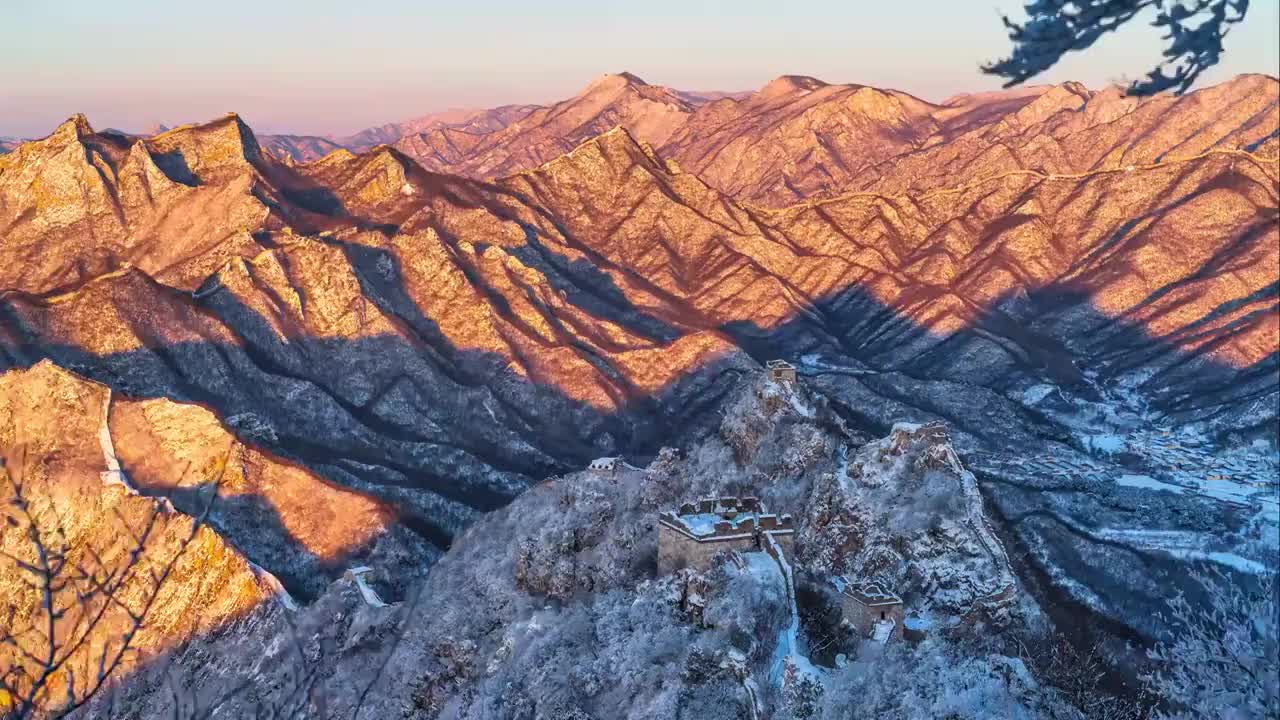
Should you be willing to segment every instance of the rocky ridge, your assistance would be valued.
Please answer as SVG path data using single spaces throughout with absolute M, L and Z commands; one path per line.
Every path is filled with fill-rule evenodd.
M 773 207 L 854 191 L 895 195 L 944 189 L 1013 172 L 1065 175 L 1126 168 L 1197 156 L 1214 149 L 1241 150 L 1273 158 L 1280 150 L 1274 130 L 1280 117 L 1280 89 L 1274 76 L 1248 75 L 1180 97 L 1131 98 L 1114 86 L 1094 92 L 1076 83 L 958 96 L 934 104 L 897 91 L 852 84 L 830 84 L 808 76 L 781 76 L 753 93 L 697 94 L 651 85 L 628 72 L 597 78 L 573 98 L 546 107 L 505 106 L 486 111 L 448 113 L 372 130 L 354 138 L 333 141 L 353 151 L 365 151 L 380 143 L 391 143 L 428 169 L 490 180 L 547 162 L 617 124 L 716 188 L 744 202 Z M 282 150 L 295 160 L 314 160 L 321 156 L 300 142 L 297 150 Z

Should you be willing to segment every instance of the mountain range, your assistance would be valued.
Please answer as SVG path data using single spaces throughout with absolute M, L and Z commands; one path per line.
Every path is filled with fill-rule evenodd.
M 606 455 L 649 464 L 665 445 L 693 451 L 721 433 L 724 408 L 771 358 L 787 358 L 859 443 L 889 435 L 900 421 L 945 423 L 1027 590 L 1048 613 L 1078 609 L 1120 641 L 1161 637 L 1162 574 L 1207 557 L 1236 570 L 1263 567 L 1274 544 L 1280 349 L 1280 83 L 1249 75 L 1181 97 L 1134 98 L 1072 84 L 960 96 L 935 104 L 895 91 L 786 75 L 749 94 L 691 94 L 653 85 L 627 73 L 604 76 L 562 103 L 441 114 L 334 139 L 257 135 L 236 115 L 143 136 L 95 130 L 83 115 L 0 156 L 0 447 L 26 447 L 26 466 L 88 496 L 109 492 L 196 518 L 212 485 L 209 542 L 240 559 L 241 600 L 210 603 L 201 620 L 167 631 L 183 642 L 282 593 L 292 603 L 319 603 L 346 568 L 366 564 L 383 599 L 401 600 L 471 525 L 536 486 Z M 124 491 L 100 485 L 101 472 L 125 476 Z
M 455 111 L 372 129 L 335 141 L 274 135 L 263 142 L 281 157 L 310 161 L 341 147 L 361 153 L 379 143 L 391 144 L 428 169 L 482 179 L 494 179 L 550 161 L 585 140 L 619 124 L 682 168 L 741 201 L 773 207 L 854 190 L 897 194 L 937 189 L 1014 170 L 1031 169 L 1050 174 L 1073 174 L 1157 162 L 1165 156 L 1191 156 L 1210 148 L 1256 150 L 1276 145 L 1272 120 L 1275 80 L 1264 76 L 1244 76 L 1185 98 L 1131 98 L 1115 87 L 1093 92 L 1076 83 L 952 97 L 935 105 L 901 92 L 857 85 L 832 85 L 808 76 L 781 76 L 755 92 L 723 95 L 688 93 L 649 84 L 629 73 L 598 77 L 574 97 L 549 106 L 505 106 L 486 111 Z M 1219 120 L 1204 122 L 1209 107 Z

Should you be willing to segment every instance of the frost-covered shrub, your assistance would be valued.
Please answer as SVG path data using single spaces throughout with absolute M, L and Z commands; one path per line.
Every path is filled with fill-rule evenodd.
M 952 474 L 933 469 L 927 469 L 919 474 L 920 482 L 903 484 L 900 488 L 894 510 L 888 526 L 889 530 L 896 535 L 905 536 L 928 530 L 936 532 L 943 530 L 942 525 L 945 518 L 961 517 L 964 512 L 964 500 L 959 484 Z
M 415 707 L 428 713 L 436 713 L 441 710 L 447 698 L 460 689 L 464 688 L 469 679 L 475 675 L 476 645 L 472 640 L 444 637 L 430 647 L 426 655 L 430 665 L 412 691 L 412 699 Z
M 939 632 L 920 651 L 899 643 L 883 654 L 840 624 L 839 600 L 827 583 L 832 573 L 885 576 L 912 607 L 957 607 L 972 598 L 973 582 L 991 579 L 985 556 L 974 542 L 964 493 L 943 439 L 901 433 L 853 452 L 840 445 L 848 440 L 817 397 L 799 389 L 759 382 L 730 405 L 721 433 L 681 453 L 665 450 L 647 469 L 575 473 L 542 483 L 470 526 L 397 609 L 396 636 L 379 636 L 346 656 L 319 648 L 307 661 L 334 671 L 324 692 L 333 717 L 405 717 L 414 720 L 649 720 L 727 720 L 807 718 L 1032 717 L 1053 705 L 1021 664 L 982 648 L 960 647 Z M 710 569 L 656 576 L 657 512 L 703 496 L 756 495 L 774 512 L 793 514 L 798 527 L 794 573 L 799 586 L 800 623 L 792 644 L 790 603 L 776 563 L 762 552 L 721 555 Z M 381 678 L 367 696 L 355 682 L 374 655 L 386 661 Z M 813 670 L 803 658 L 825 667 L 836 665 L 837 654 L 859 659 L 828 670 Z M 348 697 L 367 697 L 366 710 L 356 715 Z M 347 682 L 349 693 L 327 690 Z
M 732 566 L 720 565 L 710 577 L 712 592 L 703 615 L 705 623 L 724 636 L 725 644 L 721 651 L 736 649 L 745 656 L 748 663 L 763 662 L 774 649 L 778 635 L 789 621 L 788 602 L 780 577 L 768 578 L 751 571 L 739 571 Z
M 918 646 L 900 644 L 870 652 L 844 668 L 835 670 L 829 675 L 819 711 L 813 717 L 823 720 L 853 720 L 870 717 L 901 718 L 954 718 L 1004 720 L 1032 720 L 1048 717 L 1066 720 L 1080 717 L 1052 691 L 1041 688 L 1020 660 L 999 655 L 962 656 L 932 641 Z
M 805 672 L 788 658 L 785 663 L 782 700 L 782 711 L 793 720 L 808 720 L 818 712 L 824 691 L 824 686 L 820 677 Z
M 1229 720 L 1276 716 L 1280 703 L 1280 580 L 1274 572 L 1250 582 L 1251 586 L 1218 572 L 1199 572 L 1191 578 L 1202 587 L 1211 605 L 1207 608 L 1192 604 L 1182 592 L 1169 601 L 1174 636 L 1158 644 L 1150 653 L 1158 668 L 1147 677 L 1153 691 L 1170 706 L 1165 718 L 1219 717 Z

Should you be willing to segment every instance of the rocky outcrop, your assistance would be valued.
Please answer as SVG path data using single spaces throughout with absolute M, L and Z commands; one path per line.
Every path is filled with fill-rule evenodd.
M 43 140 L 26 143 L 0 161 L 0 231 L 6 238 L 6 250 L 17 263 L 0 270 L 0 288 L 39 292 L 71 286 L 131 264 L 176 284 L 193 286 L 229 257 L 262 249 L 252 235 L 270 226 L 271 209 L 255 194 L 262 159 L 251 132 L 234 116 L 203 126 L 186 126 L 143 141 L 109 133 L 94 133 L 83 116 L 75 116 Z
M 896 425 L 888 437 L 866 444 L 816 485 L 802 531 L 800 563 L 815 573 L 876 581 L 900 595 L 917 615 L 936 617 L 934 627 L 943 628 L 977 612 L 1004 613 L 1019 591 L 1007 553 L 987 521 L 982 498 L 971 473 L 961 465 L 949 443 L 944 426 Z

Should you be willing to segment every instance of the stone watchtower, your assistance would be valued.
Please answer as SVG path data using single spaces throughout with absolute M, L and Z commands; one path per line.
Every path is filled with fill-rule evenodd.
M 843 620 L 851 625 L 860 637 L 871 638 L 882 643 L 890 639 L 901 639 L 903 635 L 904 611 L 902 599 L 877 581 L 850 582 L 842 577 L 833 581 L 840 593 Z
M 660 514 L 658 526 L 658 574 L 665 575 L 686 567 L 704 569 L 709 568 L 715 555 L 722 550 L 759 551 L 764 534 L 771 536 L 788 559 L 792 556 L 794 544 L 794 524 L 791 516 L 768 513 L 756 497 L 720 497 L 683 504 L 678 511 L 667 511 Z
M 588 469 L 593 472 L 603 475 L 615 475 L 622 466 L 621 459 L 616 457 L 604 457 L 593 460 L 589 465 Z
M 797 379 L 797 372 L 795 367 L 791 364 L 784 360 L 777 359 L 767 361 L 766 368 L 770 379 L 776 381 L 794 383 Z

